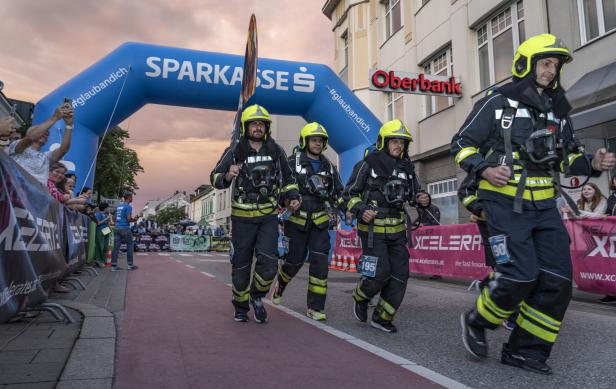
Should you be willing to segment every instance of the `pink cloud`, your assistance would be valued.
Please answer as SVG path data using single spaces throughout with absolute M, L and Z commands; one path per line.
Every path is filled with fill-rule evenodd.
M 330 22 L 321 12 L 322 1 L 240 0 L 215 1 L 191 0 L 136 0 L 132 1 L 62 0 L 45 1 L 35 0 L 20 0 L 0 8 L 0 34 L 7 39 L 0 40 L 0 72 L 8 97 L 36 102 L 45 95 L 126 41 L 138 41 L 201 50 L 243 54 L 249 17 L 253 11 L 257 16 L 259 36 L 259 54 L 263 57 L 331 64 L 333 60 L 333 42 Z M 227 139 L 234 113 L 216 111 L 149 105 L 121 124 L 132 134 L 129 145 L 137 151 L 146 172 L 137 178 L 140 188 L 135 205 L 138 210 L 147 199 L 167 196 L 178 190 L 192 191 L 200 184 L 209 182 L 207 175 L 228 143 Z

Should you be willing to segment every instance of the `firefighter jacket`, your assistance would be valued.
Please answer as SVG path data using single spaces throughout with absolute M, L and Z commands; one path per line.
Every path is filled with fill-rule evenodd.
M 416 194 L 420 192 L 421 188 L 415 172 L 413 163 L 408 159 L 394 159 L 383 151 L 376 151 L 368 155 L 355 166 L 343 193 L 344 200 L 349 211 L 356 215 L 358 222 L 358 231 L 369 232 L 369 226 L 361 220 L 363 212 L 369 209 L 375 210 L 377 214 L 373 222 L 373 232 L 379 234 L 393 234 L 402 233 L 406 230 L 404 210 L 402 202 L 389 203 L 385 195 L 385 189 L 388 183 L 395 181 L 400 181 L 407 187 L 404 202 L 415 203 Z
M 592 169 L 588 159 L 578 152 L 575 146 L 579 144 L 575 138 L 571 124 L 567 115 L 571 108 L 561 88 L 546 90 L 540 96 L 531 76 L 502 86 L 492 93 L 478 101 L 457 134 L 452 139 L 451 148 L 456 163 L 478 182 L 478 199 L 490 199 L 498 201 L 505 199 L 514 200 L 524 169 L 525 171 L 523 193 L 520 188 L 523 209 L 547 209 L 555 206 L 555 189 L 551 169 L 547 166 L 533 164 L 526 156 L 524 146 L 531 133 L 538 129 L 557 131 L 564 147 L 558 151 L 558 160 L 555 166 L 561 170 L 574 175 L 588 175 Z M 514 111 L 513 120 L 510 124 L 511 144 L 513 159 L 512 169 L 514 174 L 505 186 L 501 187 L 494 186 L 480 176 L 486 168 L 505 164 L 506 151 L 502 118 L 505 110 Z
M 302 200 L 301 208 L 288 218 L 289 221 L 303 227 L 307 227 L 307 221 L 310 220 L 317 228 L 322 229 L 328 227 L 329 223 L 329 211 L 333 211 L 338 208 L 343 201 L 342 196 L 343 186 L 338 172 L 334 165 L 323 155 L 319 155 L 320 166 L 318 171 L 314 172 L 311 160 L 307 155 L 305 151 L 299 151 L 288 158 L 288 163 L 291 167 L 299 188 L 299 192 L 301 196 Z M 315 179 L 323 185 L 320 192 L 315 191 L 315 186 L 308 181 Z M 327 202 L 331 208 L 328 211 Z
M 212 184 L 216 189 L 226 189 L 232 184 L 224 178 L 231 165 L 241 165 L 240 172 L 233 184 L 232 203 L 232 216 L 247 218 L 256 218 L 276 214 L 278 207 L 283 205 L 285 200 L 299 199 L 298 187 L 283 149 L 272 139 L 268 137 L 258 152 L 251 147 L 248 140 L 243 138 L 232 146 L 226 149 L 210 176 Z

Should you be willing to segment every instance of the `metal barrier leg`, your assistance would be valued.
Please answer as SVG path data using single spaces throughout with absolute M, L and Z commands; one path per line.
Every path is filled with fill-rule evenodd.
M 78 286 L 79 285 L 82 290 L 86 290 L 87 289 L 86 287 L 81 280 L 75 277 L 65 277 L 59 282 L 66 282 L 70 284 L 71 282 L 75 282 Z M 77 289 L 76 286 L 75 289 Z
M 48 307 L 42 306 L 44 304 L 40 304 L 40 305 L 32 307 L 29 307 L 25 309 L 26 312 L 39 311 L 43 311 L 48 312 L 58 321 L 64 321 L 64 320 L 60 314 L 54 309 L 52 307 Z
M 98 273 L 94 267 L 90 266 L 85 266 L 80 269 L 87 271 L 86 272 L 89 274 L 95 277 L 96 276 L 98 276 Z
M 65 317 L 67 322 L 72 323 L 70 324 L 75 323 L 75 321 L 66 309 L 65 307 L 59 304 L 55 303 L 43 303 L 38 306 L 48 308 L 54 308 L 61 312 L 64 317 Z

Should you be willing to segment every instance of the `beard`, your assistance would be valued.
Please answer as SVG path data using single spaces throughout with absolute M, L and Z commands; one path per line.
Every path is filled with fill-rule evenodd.
M 257 134 L 252 133 L 250 134 L 249 135 L 249 140 L 257 142 L 263 142 L 265 139 L 265 133 L 261 133 L 257 135 Z

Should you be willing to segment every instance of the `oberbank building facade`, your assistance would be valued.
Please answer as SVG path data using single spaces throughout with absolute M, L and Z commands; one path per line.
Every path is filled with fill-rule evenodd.
M 572 51 L 575 60 L 564 67 L 561 80 L 573 108 L 571 116 L 577 135 L 585 144 L 589 153 L 603 146 L 616 153 L 616 10 L 616 0 L 326 0 L 321 11 L 331 20 L 332 38 L 335 42 L 335 69 L 352 91 L 383 121 L 400 118 L 410 126 L 414 139 L 410 151 L 423 184 L 441 210 L 442 223 L 447 224 L 468 222 L 468 214 L 457 200 L 456 190 L 466 174 L 455 165 L 449 150 L 449 143 L 472 109 L 474 103 L 490 90 L 510 80 L 512 59 L 517 46 L 528 37 L 546 32 L 558 35 Z M 609 196 L 608 182 L 612 172 L 595 180 L 604 195 Z

